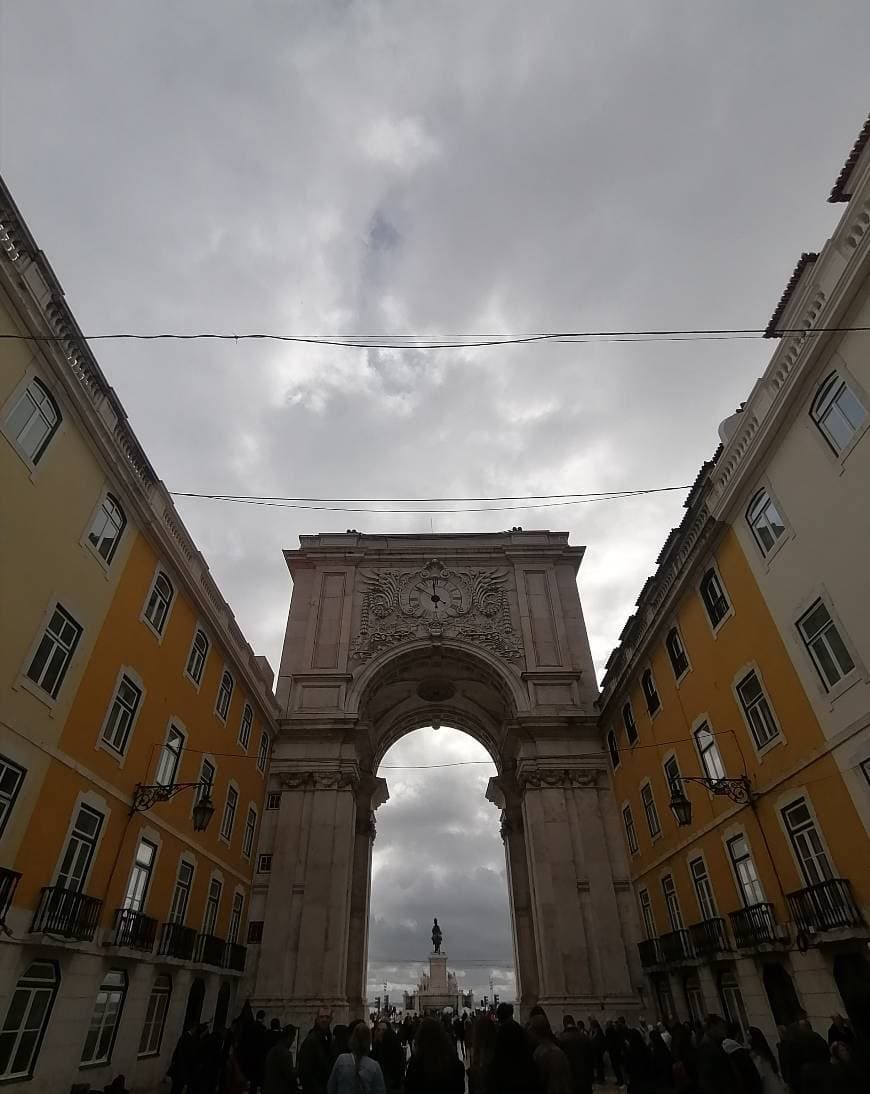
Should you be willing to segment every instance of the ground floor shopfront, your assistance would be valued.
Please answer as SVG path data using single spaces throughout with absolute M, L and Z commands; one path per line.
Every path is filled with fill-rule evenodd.
M 870 1039 L 870 950 L 865 939 L 812 945 L 804 950 L 788 949 L 733 955 L 729 959 L 681 964 L 648 971 L 651 1010 L 663 1018 L 700 1021 L 706 1013 L 719 1012 L 746 1030 L 750 1025 L 759 1027 L 773 1044 L 778 1038 L 776 1026 L 789 1024 L 804 1013 L 818 1032 L 826 1032 L 834 1012 L 848 1016 L 857 1032 Z
M 118 1074 L 124 1075 L 127 1087 L 136 1094 L 155 1089 L 164 1077 L 180 1032 L 198 1020 L 222 1027 L 235 1015 L 238 974 L 151 955 L 132 957 L 129 952 L 54 944 L 32 945 L 6 941 L 0 943 L 0 1080 L 6 1089 L 56 1094 L 78 1084 L 100 1090 Z

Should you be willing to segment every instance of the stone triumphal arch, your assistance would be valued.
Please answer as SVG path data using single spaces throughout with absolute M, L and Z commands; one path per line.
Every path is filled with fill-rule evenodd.
M 537 1002 L 553 1010 L 625 1012 L 638 1006 L 637 927 L 621 836 L 593 706 L 597 691 L 576 579 L 584 548 L 569 545 L 566 533 L 516 532 L 491 534 L 369 535 L 351 533 L 302 536 L 300 549 L 285 552 L 293 587 L 277 691 L 283 715 L 273 753 L 259 852 L 272 855 L 267 887 L 256 886 L 250 918 L 263 921 L 262 944 L 248 949 L 252 1003 L 306 1020 L 320 1001 L 330 1002 L 338 1018 L 364 1014 L 371 861 L 376 811 L 389 795 L 377 767 L 388 748 L 410 730 L 438 722 L 461 728 L 485 745 L 498 768 L 486 795 L 501 811 L 520 1003 L 524 1009 Z

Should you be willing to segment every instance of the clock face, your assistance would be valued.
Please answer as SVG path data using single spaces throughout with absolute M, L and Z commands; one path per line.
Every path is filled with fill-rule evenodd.
M 443 575 L 418 576 L 407 591 L 407 601 L 411 614 L 425 617 L 432 620 L 449 618 L 461 613 L 463 597 L 462 590 L 451 577 Z

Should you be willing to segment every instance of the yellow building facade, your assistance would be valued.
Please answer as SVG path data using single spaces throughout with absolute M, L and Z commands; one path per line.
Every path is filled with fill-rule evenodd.
M 0 914 L 6 932 L 0 938 L 0 1082 L 54 1091 L 84 1080 L 99 1088 L 120 1072 L 133 1090 L 148 1090 L 160 1082 L 181 1029 L 192 1020 L 227 1021 L 245 963 L 248 909 L 276 710 L 269 664 L 254 656 L 80 334 L 50 267 L 30 236 L 5 188 L 0 189 L 0 331 L 17 337 L 0 342 L 0 479 L 2 486 L 0 605 Z

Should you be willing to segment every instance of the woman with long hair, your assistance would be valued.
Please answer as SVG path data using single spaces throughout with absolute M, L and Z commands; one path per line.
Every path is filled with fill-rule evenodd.
M 786 1094 L 786 1087 L 780 1075 L 778 1062 L 764 1034 L 758 1027 L 750 1026 L 748 1031 L 749 1035 L 749 1053 L 761 1079 L 763 1094 Z
M 329 1077 L 327 1088 L 328 1094 L 386 1094 L 384 1078 L 379 1064 L 370 1057 L 371 1033 L 365 1022 L 359 1021 L 352 1025 L 349 1038 L 349 1051 L 341 1054 L 336 1059 Z
M 490 1094 L 487 1082 L 487 1076 L 494 1056 L 497 1033 L 496 1025 L 486 1016 L 480 1016 L 472 1023 L 470 1042 L 468 1076 L 468 1084 L 469 1094 Z
M 465 1070 L 442 1024 L 433 1018 L 425 1017 L 421 1022 L 416 1035 L 413 1052 L 405 1073 L 405 1094 L 465 1094 Z

